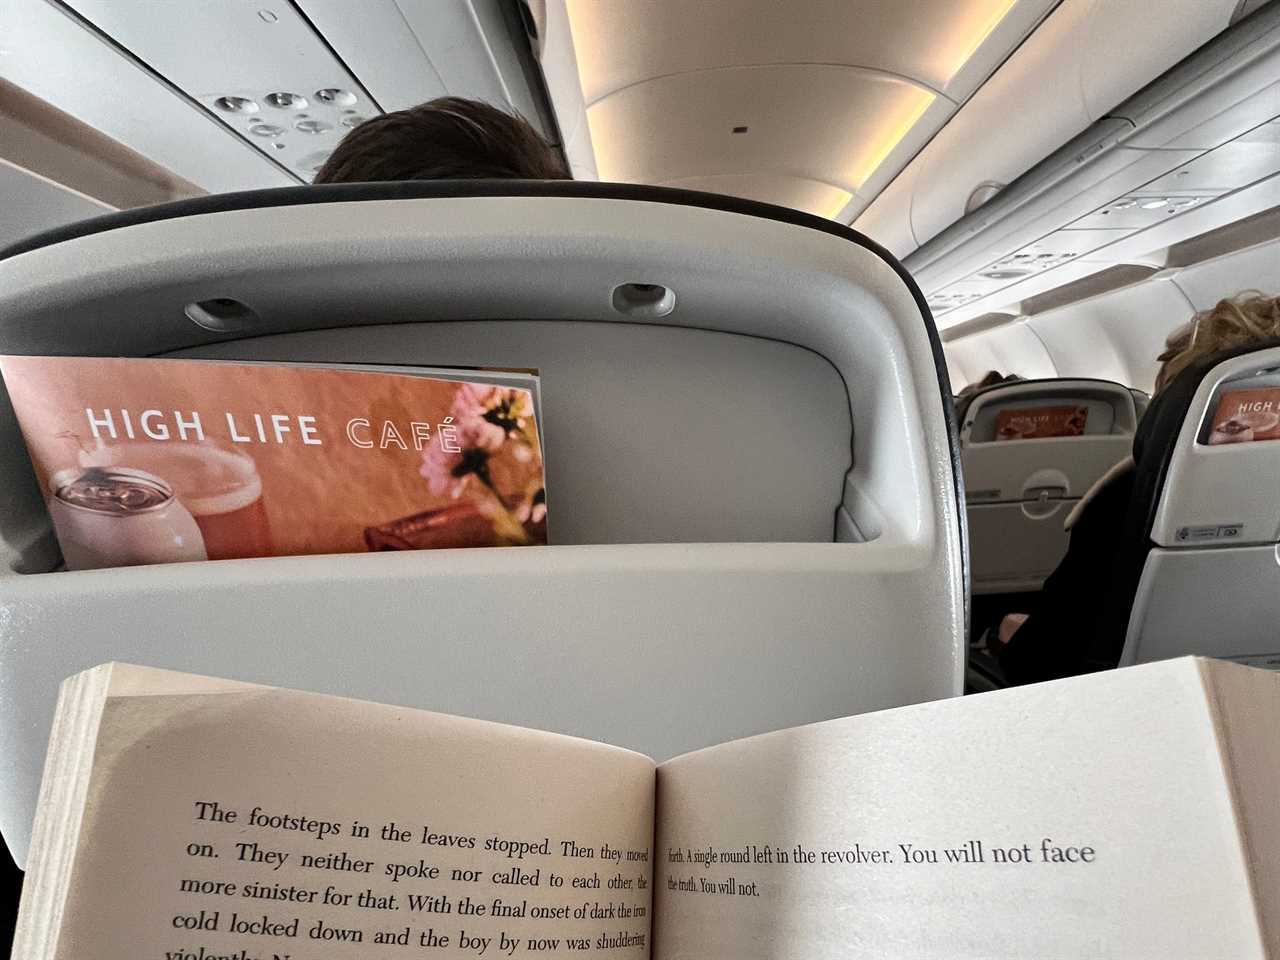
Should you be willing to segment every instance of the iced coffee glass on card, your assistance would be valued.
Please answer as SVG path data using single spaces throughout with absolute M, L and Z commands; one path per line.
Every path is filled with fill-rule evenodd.
M 226 448 L 212 442 L 184 443 L 135 441 L 102 445 L 80 455 L 82 466 L 125 467 L 143 470 L 164 480 L 194 519 L 201 532 L 209 560 L 269 556 L 273 550 L 260 477 L 253 459 L 243 452 Z

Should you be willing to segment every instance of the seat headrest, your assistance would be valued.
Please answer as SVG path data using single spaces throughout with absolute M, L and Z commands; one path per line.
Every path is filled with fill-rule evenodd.
M 985 443 L 993 439 L 994 417 L 1003 414 L 1001 404 L 1008 405 L 1011 411 L 1027 409 L 1036 404 L 1059 406 L 1066 404 L 1089 407 L 1088 424 L 1075 439 L 1085 436 L 1094 439 L 1106 435 L 1131 435 L 1136 426 L 1137 406 L 1132 389 L 1115 381 L 1082 377 L 1055 377 L 1009 380 L 988 386 L 955 400 L 957 423 L 966 439 L 961 445 Z M 966 426 L 973 428 L 966 433 Z

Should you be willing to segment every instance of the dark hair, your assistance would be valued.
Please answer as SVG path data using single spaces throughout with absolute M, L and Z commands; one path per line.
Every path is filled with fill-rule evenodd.
M 1247 291 L 1218 302 L 1213 308 L 1197 313 L 1189 323 L 1173 331 L 1166 341 L 1166 350 L 1156 358 L 1163 363 L 1156 377 L 1156 393 L 1164 388 L 1184 369 L 1204 356 L 1253 343 L 1260 343 L 1280 336 L 1280 297 L 1267 295 L 1257 291 Z
M 527 121 L 483 102 L 448 96 L 373 118 L 354 128 L 339 144 L 313 179 L 318 183 L 454 179 L 570 179 L 570 175 L 561 157 Z
M 995 370 L 989 370 L 981 379 L 967 385 L 961 389 L 956 397 L 967 398 L 979 391 L 998 384 L 1015 382 L 1024 379 L 1016 374 L 1003 375 Z

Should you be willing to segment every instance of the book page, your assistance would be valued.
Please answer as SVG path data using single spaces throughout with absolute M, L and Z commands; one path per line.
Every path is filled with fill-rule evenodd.
M 655 953 L 656 960 L 879 958 L 1193 960 L 1266 957 L 1208 700 L 1194 660 L 1187 659 L 835 721 L 740 741 L 681 757 L 659 767 Z
M 175 675 L 118 666 L 112 696 L 106 701 L 57 957 L 109 956 L 151 960 L 405 958 L 562 956 L 584 952 L 623 959 L 648 956 L 654 778 L 652 761 L 635 753 L 587 741 L 414 710 L 262 687 L 212 682 L 203 694 L 197 679 Z

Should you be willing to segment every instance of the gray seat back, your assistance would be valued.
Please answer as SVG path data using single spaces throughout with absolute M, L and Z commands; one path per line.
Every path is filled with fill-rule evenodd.
M 1134 396 L 1124 385 L 1101 380 L 1051 379 L 1000 384 L 977 394 L 966 409 L 960 431 L 965 481 L 974 594 L 1037 591 L 1065 553 L 1068 535 L 1062 526 L 1072 507 L 1106 471 L 1129 455 L 1136 423 Z
M 57 685 L 65 676 L 108 659 L 432 708 L 610 741 L 662 758 L 735 736 L 960 693 L 965 653 L 965 578 L 954 447 L 944 404 L 939 343 L 918 290 L 887 254 L 846 228 L 818 218 L 726 198 L 614 185 L 466 183 L 323 186 L 186 202 L 29 244 L 0 261 L 0 348 L 8 353 L 199 357 L 540 368 L 553 546 L 265 559 L 60 573 L 43 506 L 10 414 L 0 415 L 0 483 L 0 750 L 10 771 L 0 784 L 0 826 L 16 856 L 23 858 Z M 242 306 L 218 319 L 217 304 Z
M 1280 668 L 1280 641 L 1275 628 L 1280 615 L 1280 346 L 1235 356 L 1216 365 L 1204 376 L 1188 406 L 1160 488 L 1146 555 L 1128 623 L 1121 663 L 1129 664 L 1190 654 L 1229 658 Z

